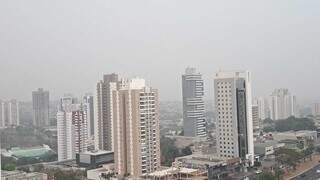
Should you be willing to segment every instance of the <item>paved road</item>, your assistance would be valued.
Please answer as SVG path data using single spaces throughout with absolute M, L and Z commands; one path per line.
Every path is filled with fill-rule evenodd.
M 317 170 L 320 170 L 320 164 L 316 166 L 310 170 L 309 170 L 306 172 L 296 177 L 291 179 L 292 180 L 316 180 L 320 179 L 320 173 L 317 173 Z

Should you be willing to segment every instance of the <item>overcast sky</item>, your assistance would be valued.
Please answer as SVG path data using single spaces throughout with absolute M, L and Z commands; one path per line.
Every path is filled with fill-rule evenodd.
M 193 66 L 203 73 L 206 81 L 207 99 L 212 98 L 213 74 L 218 70 L 248 70 L 252 72 L 253 82 L 253 91 L 255 96 L 268 96 L 273 89 L 283 87 L 288 88 L 302 100 L 314 101 L 320 99 L 320 0 L 232 0 L 225 1 L 207 0 L 69 0 L 0 0 L 0 99 L 16 98 L 20 100 L 31 100 L 31 91 L 41 87 L 49 90 L 53 100 L 66 93 L 73 93 L 79 95 L 89 92 L 94 92 L 95 85 L 104 73 L 118 72 L 124 76 L 137 76 L 145 78 L 154 87 L 160 89 L 160 100 L 181 100 L 181 76 L 186 66 Z

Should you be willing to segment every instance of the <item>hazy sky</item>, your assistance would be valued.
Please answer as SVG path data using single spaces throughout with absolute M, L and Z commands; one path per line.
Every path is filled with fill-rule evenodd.
M 229 0 L 225 1 L 207 0 L 64 0 L 0 0 L 0 98 L 5 99 L 16 98 L 20 100 L 31 100 L 31 91 L 41 87 L 50 90 L 53 100 L 66 93 L 73 93 L 79 95 L 89 92 L 94 92 L 95 85 L 104 73 L 118 72 L 125 76 L 138 76 L 147 79 L 150 84 L 160 90 L 160 99 L 165 100 L 181 100 L 181 76 L 186 66 L 195 66 L 203 73 L 206 81 L 207 90 L 212 89 L 214 72 L 220 69 L 227 70 L 235 70 L 246 69 L 252 71 L 254 95 L 265 96 L 270 94 L 274 87 L 287 87 L 301 99 L 311 100 L 320 99 L 320 0 Z M 211 90 L 207 97 L 212 98 Z

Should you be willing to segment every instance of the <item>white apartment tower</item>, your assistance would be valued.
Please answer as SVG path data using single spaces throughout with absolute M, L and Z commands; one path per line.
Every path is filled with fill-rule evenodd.
M 4 107 L 4 103 L 1 99 L 0 101 L 0 126 L 1 128 L 5 127 L 5 119 L 4 114 L 5 110 Z
M 144 79 L 133 79 L 131 80 L 121 81 L 120 90 L 112 90 L 112 102 L 114 135 L 113 137 L 114 143 L 115 165 L 115 169 L 120 178 L 125 175 L 129 175 L 132 177 L 138 177 L 156 171 L 160 166 L 160 144 L 159 115 L 158 94 L 157 90 L 146 86 Z
M 82 152 L 87 151 L 88 147 L 88 137 L 87 120 L 87 116 L 85 111 L 81 110 L 81 104 L 77 104 L 75 99 L 70 96 L 66 96 L 61 99 L 57 114 L 57 124 L 58 146 L 58 160 L 61 161 L 65 160 L 74 159 L 76 154 Z
M 296 97 L 292 95 L 291 94 L 288 89 L 275 89 L 273 93 L 271 94 L 270 99 L 270 118 L 273 120 L 285 119 L 291 116 L 297 116 L 297 113 Z
M 214 91 L 215 97 L 215 102 L 217 118 L 217 150 L 220 157 L 230 158 L 239 157 L 244 161 L 249 163 L 248 165 L 253 165 L 254 161 L 253 131 L 252 112 L 251 82 L 251 76 L 248 71 L 240 72 L 220 72 L 216 73 L 214 81 L 215 87 Z
M 312 112 L 313 116 L 320 116 L 320 102 L 316 102 L 318 103 L 314 103 L 312 108 Z
M 19 104 L 17 100 L 13 99 L 9 101 L 1 101 L 0 99 L 0 127 L 16 126 L 20 125 L 19 108 Z
M 258 116 L 260 120 L 264 120 L 271 117 L 270 116 L 270 115 L 268 103 L 267 99 L 266 99 L 262 97 L 258 97 L 254 99 L 253 104 L 258 106 Z
M 187 68 L 185 72 L 182 76 L 182 86 L 183 108 L 183 124 L 184 136 L 206 138 L 207 136 L 205 113 L 205 107 L 203 98 L 204 94 L 204 82 L 200 73 L 197 73 L 195 68 Z
M 88 135 L 91 136 L 95 135 L 94 134 L 94 97 L 92 95 L 88 94 L 86 94 L 83 98 L 82 109 L 86 112 L 87 118 Z

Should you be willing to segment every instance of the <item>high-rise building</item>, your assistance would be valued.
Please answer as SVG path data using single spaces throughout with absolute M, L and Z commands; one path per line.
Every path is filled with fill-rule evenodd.
M 104 75 L 103 80 L 97 83 L 96 92 L 96 101 L 95 118 L 94 129 L 95 139 L 94 137 L 95 143 L 95 148 L 97 149 L 111 151 L 113 150 L 113 124 L 112 119 L 113 115 L 112 104 L 112 98 L 111 94 L 113 90 L 117 90 L 119 86 L 118 82 L 119 84 L 118 75 L 113 73 L 114 74 L 110 74 Z
M 313 116 L 320 116 L 320 103 L 314 103 L 312 108 L 312 112 Z
M 113 130 L 115 165 L 115 170 L 119 176 L 129 175 L 133 177 L 138 177 L 156 171 L 160 166 L 160 146 L 159 113 L 158 90 L 146 86 L 144 79 L 134 79 L 127 81 L 121 81 L 121 89 L 112 91 Z
M 93 136 L 94 134 L 94 97 L 91 95 L 88 94 L 83 97 L 83 110 L 86 112 L 87 116 L 87 120 L 88 130 L 89 136 Z
M 0 99 L 0 127 L 15 126 L 16 126 L 20 125 L 19 108 L 19 103 L 14 99 L 13 99 L 9 101 L 1 101 Z
M 58 146 L 58 160 L 61 161 L 71 159 L 76 159 L 76 153 L 85 152 L 88 148 L 88 136 L 87 121 L 87 117 L 86 112 L 82 110 L 81 104 L 77 103 L 76 99 L 70 96 L 66 96 L 61 99 L 60 104 L 58 108 L 57 117 L 57 124 Z
M 254 105 L 256 104 L 252 105 L 252 115 L 253 127 L 253 131 L 255 132 L 259 132 L 261 124 L 261 119 L 259 117 L 259 109 L 258 105 Z
M 0 126 L 1 128 L 5 127 L 5 119 L 4 114 L 5 110 L 4 107 L 4 103 L 1 99 L 0 101 Z
M 41 88 L 40 87 L 37 91 L 33 91 L 32 93 L 33 111 L 33 125 L 37 127 L 43 127 L 48 126 L 50 125 L 49 116 L 49 91 L 45 91 Z
M 185 72 L 182 76 L 182 85 L 183 107 L 183 124 L 184 136 L 197 137 L 205 138 L 207 135 L 206 125 L 205 112 L 205 107 L 203 98 L 204 94 L 204 83 L 201 74 L 196 72 L 196 68 L 187 68 Z
M 297 116 L 297 112 L 296 97 L 292 95 L 291 94 L 288 89 L 275 89 L 273 93 L 271 94 L 270 99 L 270 118 L 273 120 L 286 119 L 291 116 Z
M 269 111 L 268 103 L 266 99 L 262 97 L 258 97 L 254 99 L 253 104 L 258 106 L 258 116 L 260 120 L 264 120 L 268 118 L 270 118 Z
M 254 159 L 253 134 L 252 113 L 251 81 L 251 77 L 249 72 L 246 71 L 242 72 L 220 72 L 216 73 L 214 82 L 215 86 L 214 93 L 217 118 L 217 150 L 220 157 L 231 158 L 238 157 L 249 164 L 247 165 L 253 165 Z

